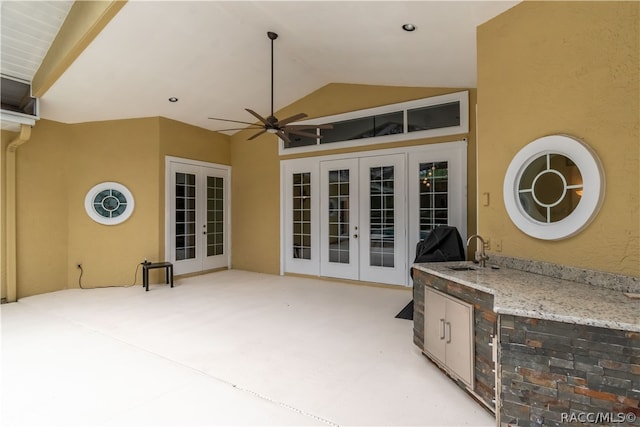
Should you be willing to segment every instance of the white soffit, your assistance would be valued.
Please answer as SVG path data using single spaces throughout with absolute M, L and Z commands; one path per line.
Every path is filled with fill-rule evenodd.
M 74 1 L 1 1 L 0 6 L 0 22 L 2 27 L 0 45 L 0 72 L 4 75 L 30 82 L 34 76 L 68 14 Z

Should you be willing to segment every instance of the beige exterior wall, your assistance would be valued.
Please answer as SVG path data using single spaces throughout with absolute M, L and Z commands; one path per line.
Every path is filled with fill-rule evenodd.
M 490 192 L 490 206 L 479 206 L 479 232 L 494 242 L 501 240 L 505 255 L 631 275 L 640 276 L 639 210 L 640 180 L 639 164 L 640 90 L 640 2 L 544 2 L 526 1 L 479 27 L 478 33 L 478 123 L 479 193 Z M 580 138 L 595 151 L 603 164 L 606 178 L 606 194 L 602 208 L 593 222 L 576 236 L 561 241 L 545 241 L 532 238 L 519 231 L 507 216 L 502 197 L 503 179 L 511 160 L 519 150 L 533 140 L 546 135 L 560 133 Z
M 65 127 L 53 122 L 41 121 L 38 127 L 32 129 L 31 139 L 16 150 L 16 217 L 17 263 L 16 274 L 18 286 L 17 297 L 53 291 L 64 288 L 67 283 L 68 213 L 68 196 L 65 148 L 68 143 Z
M 7 297 L 7 289 L 6 254 L 6 170 L 6 150 L 9 142 L 15 138 L 18 134 L 13 132 L 2 130 L 0 134 L 0 300 L 4 301 Z
M 138 263 L 145 259 L 164 260 L 164 187 L 165 155 L 180 157 L 225 164 L 229 164 L 229 140 L 227 136 L 163 118 L 141 119 L 97 122 L 69 125 L 40 119 L 33 129 L 31 139 L 17 150 L 17 266 L 18 298 L 68 288 L 78 288 L 79 271 L 76 264 L 81 263 L 83 268 L 82 286 L 89 287 L 132 284 Z M 90 188 L 103 181 L 116 181 L 126 186 L 134 196 L 135 208 L 131 217 L 122 224 L 107 226 L 96 223 L 85 213 L 84 198 Z M 3 256 L 3 298 L 6 292 L 4 260 Z M 3 133 L 3 145 L 15 135 Z
M 245 139 L 253 135 L 252 131 L 241 131 L 231 137 L 231 159 L 233 167 L 232 198 L 233 220 L 233 268 L 277 274 L 280 269 L 280 160 L 304 155 L 279 157 L 277 137 L 268 133 L 251 141 Z M 380 86 L 345 84 L 329 84 L 281 110 L 275 116 L 282 118 L 304 111 L 310 117 L 320 117 L 461 91 L 465 88 L 427 88 Z M 475 112 L 476 90 L 470 88 L 470 129 L 468 134 L 416 140 L 399 143 L 376 144 L 369 146 L 319 152 L 303 156 L 316 156 L 404 146 L 428 144 L 468 139 L 468 233 L 475 232 Z
M 154 259 L 159 244 L 157 231 L 159 183 L 156 179 L 158 143 L 158 118 L 97 122 L 80 124 L 71 126 L 71 137 L 67 143 L 66 158 L 66 188 L 68 195 L 68 239 L 67 286 L 78 287 L 78 274 L 77 263 L 82 263 L 84 273 L 82 279 L 83 286 L 90 287 L 110 285 L 129 285 L 133 283 L 137 265 L 145 258 Z M 127 187 L 134 196 L 135 206 L 132 216 L 121 224 L 106 226 L 93 221 L 85 212 L 84 198 L 91 187 L 105 181 L 115 181 Z

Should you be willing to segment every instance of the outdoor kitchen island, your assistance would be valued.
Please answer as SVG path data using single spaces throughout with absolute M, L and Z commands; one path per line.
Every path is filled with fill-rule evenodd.
M 498 426 L 619 425 L 640 425 L 640 300 L 628 297 L 640 291 L 639 278 L 623 276 L 606 276 L 599 282 L 586 271 L 578 275 L 582 282 L 541 274 L 500 266 L 480 267 L 472 262 L 414 263 L 414 343 L 461 387 L 495 413 Z

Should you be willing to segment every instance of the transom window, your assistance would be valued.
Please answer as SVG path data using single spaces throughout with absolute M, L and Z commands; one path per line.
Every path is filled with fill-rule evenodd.
M 281 155 L 379 143 L 466 133 L 468 132 L 468 91 L 461 92 L 383 106 L 300 122 L 297 124 L 331 124 L 333 129 L 317 129 L 317 138 L 289 134 L 290 142 L 280 141 L 280 151 Z

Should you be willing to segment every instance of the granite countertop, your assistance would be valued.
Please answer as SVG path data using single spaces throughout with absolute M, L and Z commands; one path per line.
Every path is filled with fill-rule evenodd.
M 640 300 L 627 297 L 622 291 L 609 289 L 601 287 L 503 267 L 496 269 L 489 266 L 482 268 L 472 262 L 414 263 L 413 268 L 494 295 L 494 311 L 499 314 L 506 314 L 623 330 L 640 332 Z M 470 266 L 476 270 L 459 271 L 451 270 L 451 266 Z

